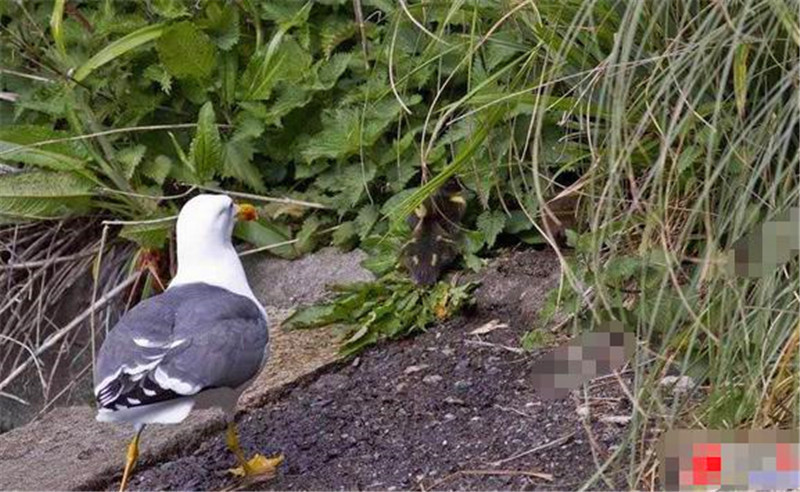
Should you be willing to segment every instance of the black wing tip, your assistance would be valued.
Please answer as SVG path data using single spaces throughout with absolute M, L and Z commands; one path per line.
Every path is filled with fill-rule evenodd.
M 96 401 L 98 408 L 115 411 L 121 408 L 131 408 L 148 405 L 179 398 L 183 396 L 170 389 L 163 388 L 150 378 L 150 373 L 138 380 L 134 380 L 129 374 L 123 373 L 98 391 Z M 114 395 L 111 399 L 102 395 Z

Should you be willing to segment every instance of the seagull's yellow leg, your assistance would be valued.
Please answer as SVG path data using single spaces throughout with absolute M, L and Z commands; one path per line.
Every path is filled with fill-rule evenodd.
M 138 457 L 138 446 L 140 435 L 143 427 L 138 428 L 134 437 L 128 446 L 127 453 L 126 463 L 120 487 L 120 492 L 124 491 L 128 482 Z
M 270 478 L 275 476 L 277 467 L 283 462 L 283 455 L 279 454 L 275 456 L 268 458 L 260 454 L 256 454 L 249 460 L 246 459 L 243 451 L 240 446 L 235 422 L 229 422 L 227 427 L 226 436 L 226 443 L 228 447 L 235 456 L 240 466 L 230 469 L 229 472 L 238 477 L 245 477 L 258 476 L 266 478 Z

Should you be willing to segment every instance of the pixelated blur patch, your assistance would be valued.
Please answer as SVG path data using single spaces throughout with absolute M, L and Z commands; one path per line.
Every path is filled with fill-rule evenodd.
M 740 276 L 751 278 L 760 278 L 769 274 L 792 258 L 800 253 L 800 208 L 792 207 L 760 225 L 756 230 L 736 241 L 728 254 L 728 269 L 730 273 Z
M 800 430 L 781 430 L 771 429 L 749 430 L 725 430 L 675 429 L 667 432 L 660 443 L 661 484 L 664 490 L 746 489 L 751 490 L 800 489 Z
M 569 392 L 579 387 L 583 383 L 601 376 L 605 376 L 622 367 L 633 354 L 635 343 L 634 334 L 624 331 L 624 326 L 619 321 L 609 321 L 600 325 L 596 331 L 584 333 L 569 342 L 542 357 L 531 368 L 531 378 L 533 386 L 543 399 L 558 399 L 568 396 Z

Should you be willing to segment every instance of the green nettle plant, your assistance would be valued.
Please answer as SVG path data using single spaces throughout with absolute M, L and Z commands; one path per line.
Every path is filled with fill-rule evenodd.
M 437 35 L 420 28 L 391 3 L 363 2 L 364 23 L 357 22 L 350 2 L 206 2 L 157 1 L 144 6 L 106 2 L 83 4 L 39 2 L 3 6 L 3 85 L 15 102 L 3 103 L 0 160 L 28 172 L 4 176 L 0 182 L 0 214 L 5 222 L 60 218 L 97 212 L 132 221 L 150 221 L 123 226 L 120 235 L 148 248 L 164 246 L 171 224 L 152 220 L 175 215 L 175 201 L 168 199 L 192 187 L 225 189 L 291 197 L 320 205 L 314 214 L 293 202 L 273 204 L 266 219 L 236 231 L 240 237 L 259 246 L 298 240 L 272 252 L 289 257 L 313 249 L 322 233 L 337 225 L 331 241 L 344 248 L 390 231 L 402 233 L 402 217 L 446 175 L 454 174 L 452 161 L 475 172 L 461 172 L 461 180 L 472 193 L 475 232 L 468 243 L 467 264 L 476 268 L 480 265 L 475 253 L 494 244 L 499 232 L 510 232 L 533 242 L 543 242 L 527 219 L 535 213 L 535 200 L 524 200 L 528 212 L 492 210 L 497 199 L 506 201 L 514 211 L 524 183 L 511 190 L 498 187 L 514 171 L 499 163 L 508 155 L 509 125 L 490 129 L 498 144 L 486 147 L 489 122 L 509 122 L 529 104 L 512 101 L 485 118 L 482 111 L 455 116 L 454 109 L 476 110 L 522 76 L 528 48 L 520 29 L 502 28 L 491 42 L 476 43 L 467 31 L 474 16 L 483 11 L 498 21 L 503 9 L 492 7 L 436 5 L 425 13 L 442 24 Z M 557 144 L 558 134 L 552 132 L 553 164 L 564 161 L 570 146 Z M 438 123 L 433 108 L 443 108 Z M 414 194 L 424 177 L 428 185 Z M 393 221 L 379 220 L 389 213 Z
M 631 488 L 650 482 L 655 457 L 648 439 L 664 428 L 688 423 L 719 427 L 798 425 L 798 258 L 754 280 L 729 274 L 726 252 L 736 241 L 798 201 L 800 29 L 798 0 L 594 0 L 385 2 L 380 0 L 270 1 L 41 2 L 0 3 L 0 235 L 5 242 L 70 217 L 115 220 L 103 249 L 133 242 L 137 248 L 158 249 L 170 245 L 170 218 L 194 190 L 221 189 L 267 200 L 259 221 L 236 229 L 238 238 L 289 259 L 327 243 L 370 252 L 366 265 L 380 276 L 380 281 L 343 290 L 334 303 L 294 315 L 296 327 L 347 320 L 343 313 L 372 293 L 407 314 L 398 328 L 377 305 L 357 314 L 344 350 L 350 353 L 373 341 L 417 330 L 436 318 L 434 296 L 414 305 L 414 289 L 394 274 L 398 253 L 410 234 L 405 219 L 443 184 L 456 177 L 467 202 L 461 233 L 461 266 L 479 270 L 487 253 L 501 245 L 546 243 L 557 248 L 563 278 L 522 343 L 532 349 L 547 344 L 555 315 L 568 314 L 574 330 L 588 330 L 610 319 L 622 320 L 641 342 L 628 370 L 629 395 L 636 403 L 628 438 L 591 480 L 612 488 L 623 477 Z M 689 398 L 674 398 L 657 388 L 667 372 L 689 375 L 698 383 Z M 435 295 L 465 297 L 469 289 L 441 283 Z

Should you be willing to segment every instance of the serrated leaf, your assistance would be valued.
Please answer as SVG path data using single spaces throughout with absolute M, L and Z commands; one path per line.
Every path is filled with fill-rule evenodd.
M 324 56 L 328 58 L 336 47 L 343 42 L 349 39 L 357 33 L 357 24 L 351 19 L 338 16 L 329 16 L 321 24 L 319 33 L 320 43 Z
M 142 76 L 159 84 L 163 92 L 168 95 L 170 94 L 172 87 L 172 78 L 163 65 L 159 64 L 155 64 L 148 66 L 144 71 Z
M 103 65 L 148 42 L 159 39 L 164 33 L 167 28 L 167 24 L 153 24 L 139 29 L 109 44 L 77 69 L 72 77 L 75 81 L 80 82 L 96 69 Z
M 369 235 L 379 218 L 379 212 L 377 206 L 369 204 L 361 208 L 355 220 L 356 229 L 360 239 L 364 240 Z
M 159 15 L 171 19 L 189 15 L 189 12 L 181 0 L 153 0 L 147 4 Z
M 223 7 L 216 3 L 209 3 L 206 9 L 206 19 L 199 22 L 200 26 L 206 30 L 211 36 L 214 42 L 221 50 L 225 51 L 229 50 L 235 46 L 239 39 L 240 34 L 239 23 L 239 13 L 237 8 L 231 3 L 226 3 Z
M 368 164 L 351 163 L 332 167 L 327 171 L 319 175 L 316 181 L 316 185 L 323 190 L 337 192 L 330 203 L 336 208 L 345 211 L 351 208 L 360 201 L 369 185 L 375 177 L 377 171 L 375 166 Z
M 352 57 L 352 53 L 337 53 L 327 60 L 320 61 L 317 74 L 318 84 L 315 85 L 315 88 L 321 90 L 330 90 L 336 83 L 347 68 Z
M 640 259 L 627 256 L 617 256 L 609 259 L 603 270 L 603 275 L 608 283 L 614 286 L 620 286 L 638 271 L 641 267 L 642 263 Z
M 33 171 L 0 175 L 0 216 L 11 218 L 24 219 L 62 217 L 84 212 L 88 209 L 94 186 L 91 182 L 74 174 L 65 172 Z
M 297 235 L 297 249 L 301 254 L 313 251 L 316 245 L 317 241 L 316 233 L 321 225 L 319 219 L 315 216 L 311 216 L 306 219 Z
M 164 155 L 159 155 L 154 159 L 148 159 L 141 165 L 140 172 L 145 176 L 149 178 L 158 184 L 163 185 L 173 166 L 172 160 L 168 157 Z
M 117 160 L 122 166 L 123 175 L 129 180 L 133 177 L 146 152 L 146 147 L 142 144 L 123 149 L 117 152 L 116 157 Z
M 252 162 L 255 150 L 250 139 L 237 139 L 225 143 L 223 152 L 224 156 L 224 162 L 222 174 L 227 177 L 233 177 L 245 184 L 255 191 L 262 192 L 266 191 L 263 181 L 263 177 L 257 167 Z
M 214 109 L 211 102 L 207 102 L 202 107 L 199 113 L 197 130 L 191 145 L 189 160 L 192 164 L 197 178 L 202 182 L 211 178 L 222 169 L 222 161 L 223 153 L 221 139 L 216 125 Z
M 333 244 L 341 249 L 348 250 L 355 246 L 357 235 L 356 224 L 352 221 L 347 221 L 340 224 L 338 228 L 332 233 L 332 240 Z
M 287 84 L 280 88 L 278 95 L 273 102 L 271 102 L 268 110 L 264 116 L 264 121 L 267 125 L 282 126 L 281 119 L 295 109 L 304 106 L 312 99 L 313 93 L 298 86 L 293 84 Z
M 394 269 L 397 264 L 398 256 L 404 242 L 397 235 L 393 235 L 371 236 L 362 242 L 361 247 L 370 255 L 360 264 L 366 269 L 379 276 L 385 274 Z
M 484 260 L 472 253 L 467 253 L 463 255 L 465 266 L 474 272 L 479 272 L 483 268 L 484 264 Z
M 498 235 L 504 228 L 506 221 L 506 215 L 500 210 L 495 210 L 493 211 L 487 210 L 480 215 L 477 220 L 477 227 L 482 232 L 484 241 L 489 248 L 493 247 L 494 244 Z
M 477 254 L 483 247 L 485 243 L 485 236 L 481 231 L 477 230 L 464 230 L 462 234 L 464 242 L 464 250 L 466 253 Z
M 314 3 L 309 1 L 303 4 L 299 1 L 291 0 L 273 0 L 269 2 L 261 2 L 262 17 L 273 21 L 280 26 L 281 30 L 285 31 L 293 27 L 306 23 L 311 9 Z
M 190 78 L 205 79 L 210 76 L 216 61 L 216 49 L 209 36 L 197 28 L 192 22 L 184 21 L 172 25 L 159 38 L 156 45 L 160 60 L 170 74 L 179 79 Z
M 383 134 L 388 126 L 399 117 L 402 108 L 395 98 L 383 100 L 365 109 L 360 105 L 356 107 L 337 108 L 322 115 L 323 128 L 321 132 L 310 136 L 303 142 L 301 153 L 306 161 L 310 163 L 319 158 L 340 159 L 358 154 L 363 148 L 373 145 Z M 406 99 L 409 105 L 417 104 L 421 99 L 417 94 Z
M 278 82 L 296 82 L 306 74 L 311 64 L 311 56 L 291 36 L 284 36 L 279 31 L 267 46 L 253 54 L 241 79 L 241 99 L 248 101 L 269 99 L 273 90 Z
M 511 234 L 517 234 L 521 232 L 530 230 L 533 226 L 533 223 L 523 211 L 519 210 L 513 210 L 507 219 L 504 228 L 504 232 Z

